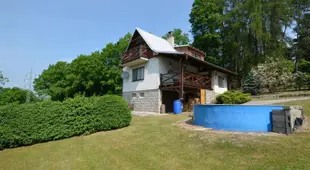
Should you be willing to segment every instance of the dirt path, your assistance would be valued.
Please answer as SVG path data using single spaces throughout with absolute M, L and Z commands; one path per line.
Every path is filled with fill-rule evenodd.
M 265 105 L 279 103 L 283 103 L 292 101 L 305 100 L 309 100 L 310 98 L 310 97 L 305 97 L 301 98 L 294 98 L 284 99 L 268 100 L 263 100 L 251 101 L 244 104 L 245 105 Z

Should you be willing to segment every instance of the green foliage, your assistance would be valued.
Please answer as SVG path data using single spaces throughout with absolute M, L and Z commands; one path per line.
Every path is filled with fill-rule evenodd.
M 192 33 L 194 38 L 193 45 L 199 49 L 203 50 L 206 54 L 206 61 L 211 62 L 215 64 L 220 64 L 219 59 L 220 51 L 220 47 L 222 42 L 221 39 L 221 35 L 220 31 L 222 30 L 223 20 L 223 15 L 222 15 L 224 7 L 224 0 L 207 0 L 209 1 L 201 0 L 195 0 L 193 4 L 191 13 L 190 14 L 190 20 L 189 20 L 192 25 Z
M 259 88 L 258 88 L 254 78 L 253 72 L 252 73 L 251 71 L 245 79 L 243 85 L 243 92 L 253 94 L 251 95 L 255 95 L 259 93 Z
M 310 61 L 303 59 L 301 61 L 300 59 L 299 66 L 299 71 L 306 73 L 309 73 L 310 75 Z M 310 41 L 309 42 L 310 44 Z M 310 55 L 310 52 L 309 53 Z
M 297 25 L 295 28 L 295 30 L 297 34 L 297 40 L 296 38 L 297 43 L 294 44 L 294 53 L 293 53 L 297 63 L 296 66 L 296 71 L 300 71 L 304 72 L 306 68 L 298 68 L 301 67 L 305 67 L 306 61 L 306 60 L 310 60 L 309 53 L 310 55 L 310 13 L 305 13 L 304 15 L 297 20 Z M 299 60 L 303 60 L 304 61 L 300 61 L 300 66 L 297 64 L 299 64 Z M 308 67 L 306 72 L 310 72 Z
M 287 44 L 290 34 L 289 29 L 295 22 L 300 23 L 298 29 L 301 35 L 310 35 L 309 23 L 304 18 L 301 22 L 303 11 L 310 7 L 310 0 L 283 1 L 263 0 L 195 0 L 193 4 L 190 16 L 190 22 L 192 27 L 193 39 L 193 45 L 198 48 L 206 52 L 206 61 L 225 67 L 238 73 L 238 82 L 243 81 L 253 67 L 270 59 L 282 59 L 287 57 L 288 53 L 292 53 L 288 48 Z M 299 36 L 300 46 L 304 47 L 304 51 L 310 47 L 309 42 L 310 39 L 305 36 Z M 298 55 L 294 55 L 289 58 L 293 58 Z M 309 54 L 309 52 L 302 54 Z
M 0 106 L 1 106 L 12 103 L 21 104 L 26 102 L 27 95 L 30 95 L 30 101 L 28 102 L 35 102 L 39 101 L 38 97 L 32 92 L 30 91 L 15 87 L 11 88 L 1 88 L 0 91 Z
M 186 45 L 190 43 L 189 34 L 184 32 L 180 29 L 179 28 L 175 28 L 172 32 L 175 39 L 175 44 L 178 45 Z M 165 34 L 162 38 L 167 39 L 169 35 L 167 34 L 169 33 Z
M 245 103 L 251 100 L 251 98 L 250 94 L 243 93 L 238 91 L 226 91 L 226 92 L 222 94 L 217 96 L 216 99 L 216 103 L 219 104 L 240 104 Z
M 9 81 L 8 78 L 3 75 L 1 69 L 0 71 L 0 85 L 5 85 L 5 83 Z
M 117 94 L 121 93 L 122 84 L 120 63 L 120 56 L 122 52 L 124 52 L 131 38 L 131 34 L 129 32 L 115 44 L 111 43 L 107 44 L 106 47 L 99 51 L 94 52 L 89 55 L 80 55 L 70 63 L 63 62 L 59 62 L 53 65 L 51 65 L 45 70 L 42 73 L 34 82 L 34 89 L 41 95 L 45 94 L 51 96 L 52 101 L 53 100 L 63 101 L 64 99 L 73 97 L 78 94 L 81 94 L 85 96 L 91 96 L 96 95 L 100 96 L 106 94 Z
M 131 113 L 125 101 L 120 96 L 107 95 L 102 97 L 78 97 L 61 102 L 49 100 L 32 104 L 23 104 L 19 105 L 15 104 L 6 105 L 0 107 L 0 149 L 9 148 L 20 146 L 61 139 L 79 135 L 93 133 L 99 131 L 121 128 L 129 125 L 131 121 Z
M 293 76 L 295 84 L 295 87 L 299 89 L 300 91 L 301 89 L 304 85 L 308 85 L 309 87 L 309 83 L 310 81 L 309 74 L 307 74 L 299 71 L 295 73 L 294 72 Z
M 271 93 L 281 88 L 287 88 L 291 86 L 293 81 L 293 77 L 292 73 L 293 69 L 293 62 L 288 60 L 284 60 L 274 61 L 270 60 L 270 61 L 260 64 L 251 70 L 249 74 L 253 76 L 253 79 L 255 84 L 255 88 L 256 88 L 258 92 L 262 92 L 264 89 L 268 89 Z

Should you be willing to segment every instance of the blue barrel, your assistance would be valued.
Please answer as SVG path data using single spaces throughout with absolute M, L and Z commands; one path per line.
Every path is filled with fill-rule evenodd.
M 182 104 L 180 100 L 175 100 L 173 104 L 173 110 L 174 114 L 178 114 L 182 113 Z

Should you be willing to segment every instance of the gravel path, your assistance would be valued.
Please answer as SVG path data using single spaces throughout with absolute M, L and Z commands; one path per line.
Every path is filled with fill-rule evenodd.
M 305 100 L 309 100 L 310 98 L 310 97 L 305 97 L 301 98 L 295 98 L 283 99 L 269 100 L 265 100 L 251 101 L 244 104 L 245 105 L 265 105 L 279 103 L 283 103 L 292 101 Z
M 163 113 L 159 114 L 161 113 L 148 112 L 144 112 L 132 111 L 132 115 L 141 116 L 164 116 L 169 114 L 161 114 Z

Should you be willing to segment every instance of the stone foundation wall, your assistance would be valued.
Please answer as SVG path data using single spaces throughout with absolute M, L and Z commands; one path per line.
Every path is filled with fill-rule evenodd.
M 205 90 L 206 98 L 205 102 L 206 100 L 206 104 L 210 104 L 214 102 L 215 102 L 216 96 L 215 92 L 212 90 Z
M 123 92 L 123 97 L 129 104 L 133 104 L 133 107 L 134 111 L 149 112 L 153 112 L 160 113 L 161 97 L 160 90 L 148 90 L 144 91 L 140 91 L 128 92 Z

